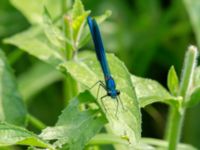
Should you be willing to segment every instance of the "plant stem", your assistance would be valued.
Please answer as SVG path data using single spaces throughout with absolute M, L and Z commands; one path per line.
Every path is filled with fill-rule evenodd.
M 168 137 L 169 145 L 168 149 L 171 150 L 176 150 L 177 144 L 179 143 L 180 139 L 182 126 L 184 118 L 185 110 L 184 108 L 181 113 L 177 108 L 171 108 L 171 115 L 170 113 L 171 119 L 168 121 L 170 121 L 168 133 Z
M 77 82 L 72 78 L 70 74 L 67 74 L 65 79 L 64 80 L 64 91 L 65 105 L 66 106 L 71 98 L 73 98 L 78 92 Z
M 45 124 L 35 117 L 30 114 L 28 114 L 27 118 L 29 123 L 30 123 L 35 127 L 40 130 L 44 129 L 46 126 Z
M 64 88 L 64 92 L 65 106 L 67 105 L 70 99 L 77 95 L 78 91 L 77 82 L 72 78 L 70 74 L 69 75 L 67 72 L 66 77 L 63 82 Z M 64 16 L 63 25 L 63 31 L 65 35 L 65 37 L 71 41 L 73 41 L 72 21 L 70 17 L 67 15 Z M 73 58 L 73 52 L 77 50 L 75 46 L 74 48 L 74 45 L 70 45 L 70 44 L 66 42 L 65 53 L 67 61 L 68 60 L 72 60 Z M 63 5 L 65 5 L 65 8 L 63 8 L 64 13 L 66 13 L 71 6 L 72 5 L 72 1 L 70 0 L 63 0 Z
M 185 56 L 184 65 L 182 75 L 182 80 L 181 80 L 179 92 L 178 96 L 181 96 L 183 99 L 182 103 L 179 107 L 173 106 L 170 108 L 170 112 L 169 117 L 167 129 L 166 132 L 168 142 L 169 140 L 169 145 L 168 149 L 171 150 L 176 150 L 178 142 L 180 141 L 181 131 L 184 119 L 186 108 L 184 104 L 185 104 L 188 98 L 188 94 L 192 84 L 193 80 L 193 76 L 196 63 L 197 55 L 197 48 L 193 46 L 190 46 Z

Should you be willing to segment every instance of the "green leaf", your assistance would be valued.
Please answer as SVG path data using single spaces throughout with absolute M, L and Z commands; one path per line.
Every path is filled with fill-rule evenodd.
M 68 42 L 66 43 L 72 45 L 72 41 L 69 41 L 71 40 L 65 38 L 64 33 L 62 33 L 62 31 L 55 25 L 57 24 L 53 24 L 53 20 L 52 20 L 48 11 L 45 7 L 44 9 L 43 20 L 43 27 L 45 34 L 51 43 L 60 49 L 63 50 L 65 49 L 65 42 Z
M 36 135 L 29 131 L 23 128 L 16 126 L 5 123 L 0 123 L 0 147 L 2 146 L 19 145 L 28 145 L 41 147 L 46 148 L 54 149 L 53 147 L 41 139 Z
M 67 52 L 71 54 L 74 49 L 74 43 L 73 36 L 72 21 L 72 17 L 71 19 L 70 15 L 65 15 L 64 18 L 64 27 L 65 37 L 70 41 L 73 43 L 71 44 L 66 43 L 66 48 Z
M 179 80 L 177 76 L 177 74 L 174 67 L 175 66 L 171 66 L 171 67 L 168 73 L 167 81 L 167 85 L 171 93 L 176 96 L 179 88 Z
M 127 138 L 133 146 L 139 141 L 141 134 L 141 119 L 139 107 L 135 94 L 134 89 L 131 82 L 130 75 L 123 63 L 116 58 L 116 57 L 112 55 L 108 55 L 108 60 L 112 74 L 115 80 L 117 85 L 117 89 L 119 89 L 121 93 L 120 95 L 125 111 L 120 104 L 118 111 L 116 110 L 117 104 L 116 100 L 111 99 L 113 98 L 108 97 L 104 99 L 104 105 L 101 102 L 100 98 L 106 94 L 106 92 L 104 89 L 100 89 L 98 102 L 101 108 L 104 112 L 109 121 L 107 128 L 107 130 L 111 133 L 121 137 L 127 137 Z M 66 68 L 67 72 L 71 74 L 71 76 L 83 86 L 87 89 L 92 87 L 96 82 L 100 80 L 104 80 L 102 72 L 98 62 L 95 55 L 92 55 L 88 53 L 83 53 L 82 56 L 81 61 L 77 62 L 78 61 L 70 61 L 62 65 L 61 67 Z M 92 94 L 96 97 L 98 86 L 91 89 Z M 104 106 L 105 106 L 107 111 L 106 112 Z M 117 118 L 116 115 L 116 111 L 117 111 Z
M 90 11 L 86 11 L 85 12 L 84 7 L 81 1 L 82 0 L 75 0 L 75 2 L 72 9 L 72 14 L 69 14 L 67 15 L 65 20 L 66 24 L 66 28 L 71 28 L 72 31 L 69 30 L 71 29 L 67 29 L 67 37 L 69 37 L 73 38 L 73 43 L 74 49 L 72 50 L 76 50 L 80 47 L 79 44 L 84 28 L 84 27 L 86 20 L 87 16 L 89 15 Z
M 99 16 L 96 16 L 94 17 L 96 20 L 98 24 L 100 24 L 106 20 L 106 19 L 112 15 L 112 11 L 108 10 L 107 10 L 104 12 L 105 13 Z
M 99 134 L 98 134 L 91 139 L 89 143 L 89 145 L 103 145 L 114 144 L 112 145 L 117 144 L 126 145 L 128 147 L 129 144 L 127 140 L 125 139 L 122 138 L 124 137 L 119 137 L 111 134 L 101 133 Z
M 38 27 L 34 27 L 29 29 L 28 30 L 21 33 L 15 35 L 11 37 L 4 40 L 5 43 L 11 44 L 16 46 L 34 56 L 48 63 L 56 66 L 58 64 L 64 61 L 65 59 L 63 55 L 63 54 L 49 43 L 48 39 L 46 39 L 45 35 L 41 34 L 41 29 Z
M 85 13 L 85 10 L 81 0 L 75 0 L 74 5 L 73 3 L 72 14 L 72 19 L 75 19 L 80 16 L 84 13 Z
M 63 49 L 65 45 L 64 44 L 64 36 L 59 28 L 57 28 L 54 24 L 53 26 L 53 22 L 47 9 L 45 8 L 44 7 L 43 22 L 43 26 L 45 27 L 43 27 L 45 34 L 51 43 L 55 45 L 56 46 L 61 49 L 62 47 Z
M 30 23 L 35 24 L 37 24 L 42 23 L 42 19 L 43 7 L 46 6 L 50 11 L 51 9 L 50 13 L 53 17 L 54 18 L 55 18 L 60 15 L 62 10 L 61 9 L 61 1 L 49 0 L 16 0 L 10 0 L 13 6 L 15 7 L 24 14 L 24 16 L 28 19 Z
M 27 114 L 25 106 L 22 100 L 21 96 L 18 91 L 16 81 L 14 76 L 12 70 L 8 64 L 6 60 L 6 58 L 2 50 L 0 50 L 0 121 L 5 121 L 13 124 L 20 125 L 25 125 L 26 114 Z
M 74 19 L 72 24 L 73 32 L 73 37 L 75 45 L 75 47 L 77 47 L 78 49 L 79 45 L 80 37 L 81 37 L 84 27 L 84 25 L 86 21 L 87 16 L 89 15 L 90 11 L 87 11 L 85 12 L 81 15 L 77 17 L 75 18 L 77 19 Z
M 139 101 L 140 107 L 144 107 L 150 104 L 157 102 L 161 102 L 169 104 L 174 103 L 174 105 L 177 105 L 179 103 L 177 99 L 177 98 L 174 97 L 170 95 L 168 91 L 161 85 L 156 81 L 149 79 L 147 79 L 139 77 L 132 75 L 131 77 L 133 85 L 134 85 L 136 92 L 136 94 L 139 99 Z
M 183 0 L 184 3 L 189 15 L 191 23 L 193 27 L 194 33 L 195 31 L 195 37 L 196 35 L 198 45 L 200 48 L 200 27 L 199 29 L 200 23 L 200 18 L 199 14 L 200 6 L 200 1 L 198 0 Z
M 85 92 L 80 94 L 79 95 L 79 96 L 70 101 L 70 104 L 64 110 L 59 118 L 58 122 L 57 122 L 55 127 L 49 127 L 43 130 L 43 131 L 40 136 L 44 139 L 51 140 L 55 140 L 57 141 L 53 144 L 57 147 L 65 146 L 69 148 L 71 150 L 82 150 L 83 148 L 92 137 L 97 134 L 106 122 L 106 121 L 105 117 L 99 114 L 97 109 L 80 109 L 83 108 L 83 104 L 95 104 L 95 98 L 90 95 L 88 91 Z
M 9 0 L 2 0 L 0 6 L 0 16 L 1 20 L 0 27 L 0 37 L 1 39 L 5 37 L 16 33 L 22 30 L 28 26 L 27 22 L 23 16 L 22 16 L 20 12 L 19 12 L 10 4 Z M 13 25 L 14 23 L 14 27 Z
M 186 105 L 189 107 L 191 107 L 197 105 L 200 101 L 200 87 L 196 87 L 198 88 L 195 88 L 189 97 L 190 97 L 189 100 L 188 100 Z
M 49 65 L 48 65 L 44 63 L 37 63 L 32 67 L 26 72 L 25 72 L 19 76 L 18 81 L 20 93 L 22 94 L 23 98 L 26 102 L 31 98 L 38 93 L 43 89 L 53 83 L 62 79 L 63 78 L 62 74 Z

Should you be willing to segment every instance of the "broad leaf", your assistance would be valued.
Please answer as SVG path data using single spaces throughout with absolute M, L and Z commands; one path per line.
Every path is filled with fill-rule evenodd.
M 37 63 L 26 72 L 25 72 L 19 76 L 18 81 L 20 93 L 22 94 L 24 100 L 26 101 L 38 93 L 43 89 L 53 83 L 62 79 L 63 78 L 62 74 L 49 65 L 48 65 L 44 63 Z
M 28 30 L 21 33 L 15 35 L 11 37 L 4 40 L 5 43 L 11 44 L 16 46 L 30 54 L 44 61 L 50 63 L 48 64 L 56 65 L 64 61 L 64 57 L 60 51 L 51 45 L 45 35 L 41 34 L 41 29 L 38 27 L 34 27 L 29 29 Z
M 30 23 L 35 24 L 42 23 L 42 19 L 43 7 L 45 6 L 50 10 L 50 14 L 54 17 L 52 18 L 58 17 L 61 13 L 61 1 L 49 0 L 16 0 L 10 0 L 13 6 L 15 6 L 18 10 L 22 12 L 27 19 L 28 19 Z
M 65 47 L 65 41 L 69 43 L 67 44 L 71 44 L 70 41 L 65 39 L 64 35 L 61 31 L 57 26 L 53 24 L 53 20 L 51 19 L 50 14 L 49 14 L 47 9 L 45 8 L 43 16 L 43 27 L 45 34 L 51 43 L 60 49 L 62 49 L 62 51 Z
M 6 61 L 6 58 L 2 50 L 0 50 L 0 121 L 5 121 L 13 124 L 20 125 L 25 125 L 26 111 L 26 109 L 21 97 L 21 96 L 18 91 L 16 81 L 14 76 L 12 70 Z
M 70 103 L 67 107 L 62 113 L 55 127 L 49 127 L 43 130 L 42 134 L 39 136 L 43 138 L 44 139 L 51 140 L 55 140 L 57 141 L 53 144 L 57 147 L 60 147 L 64 145 L 64 147 L 68 147 L 71 150 L 82 150 L 87 143 L 93 136 L 97 134 L 106 122 L 106 120 L 104 116 L 100 115 L 97 109 L 83 109 L 83 104 L 90 104 L 94 103 L 95 105 L 95 100 L 87 91 L 83 93 L 82 93 L 77 97 L 70 101 Z
M 174 66 L 172 66 L 169 71 L 168 73 L 167 82 L 168 87 L 170 91 L 173 95 L 177 95 L 177 94 L 179 87 L 179 81 L 175 70 Z
M 10 4 L 9 0 L 1 0 L 0 7 L 0 37 L 1 39 L 7 36 L 9 36 L 18 32 L 19 32 L 28 26 L 27 22 L 23 16 L 22 16 L 20 12 L 19 12 Z
M 17 145 L 28 145 L 40 147 L 54 149 L 53 147 L 46 142 L 39 138 L 38 136 L 23 128 L 16 126 L 5 123 L 0 123 L 0 147 L 4 146 Z
M 161 85 L 156 81 L 149 79 L 147 79 L 139 77 L 132 75 L 131 77 L 133 85 L 134 85 L 136 92 L 136 94 L 139 99 L 139 101 L 140 107 L 144 107 L 148 105 L 156 102 L 160 102 L 170 104 L 172 103 L 177 104 L 179 103 L 177 99 L 169 94 L 167 90 Z
M 116 135 L 121 137 L 125 137 L 133 146 L 139 141 L 141 134 L 141 129 L 140 127 L 141 123 L 141 119 L 139 107 L 135 93 L 131 82 L 130 75 L 123 63 L 116 58 L 116 57 L 112 55 L 108 55 L 108 60 L 112 74 L 115 80 L 117 85 L 117 89 L 119 89 L 121 93 L 120 95 L 123 105 L 123 107 L 119 102 L 119 108 L 117 111 L 117 101 L 109 97 L 104 98 L 103 103 L 101 102 L 100 98 L 106 94 L 106 92 L 104 89 L 100 89 L 98 102 L 101 108 L 104 112 L 109 121 L 107 129 L 112 133 Z M 68 62 L 62 65 L 63 68 L 66 68 L 67 72 L 71 74 L 72 77 L 80 83 L 87 89 L 93 86 L 98 80 L 103 80 L 103 75 L 99 63 L 96 58 L 96 56 L 88 53 L 84 53 L 88 55 L 82 55 L 81 61 L 77 62 L 73 61 Z M 96 98 L 98 86 L 93 87 L 91 90 L 92 93 Z
M 72 18 L 75 19 L 80 16 L 84 13 L 85 13 L 85 10 L 83 5 L 81 1 L 82 0 L 75 0 L 72 10 Z
M 183 1 L 185 4 L 185 6 L 188 12 L 190 19 L 192 25 L 197 39 L 198 45 L 200 48 L 200 27 L 199 29 L 200 23 L 200 18 L 199 14 L 200 6 L 200 1 L 198 0 L 183 0 Z

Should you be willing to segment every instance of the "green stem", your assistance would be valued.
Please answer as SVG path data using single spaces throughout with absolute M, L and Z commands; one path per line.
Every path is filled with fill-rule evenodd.
M 78 91 L 77 82 L 72 78 L 70 74 L 66 74 L 66 77 L 63 82 L 64 86 L 64 91 L 65 105 L 67 105 L 70 99 L 77 95 Z M 72 21 L 70 17 L 67 15 L 64 16 L 63 25 L 63 31 L 65 35 L 65 37 L 71 41 L 73 41 Z M 67 61 L 73 59 L 73 54 L 76 49 L 73 44 L 71 46 L 70 44 L 66 42 L 65 53 Z M 66 7 L 65 14 L 70 7 L 71 7 L 72 3 L 72 1 L 70 0 L 63 0 L 63 5 L 67 6 Z
M 126 140 L 111 134 L 100 133 L 102 134 L 98 134 L 91 139 L 89 143 L 89 145 L 102 145 L 113 144 L 117 144 L 128 145 L 129 144 L 127 140 L 126 142 Z
M 186 109 L 185 105 L 184 105 L 188 98 L 188 94 L 192 84 L 193 80 L 193 76 L 196 63 L 197 55 L 198 52 L 197 51 L 196 47 L 192 46 L 190 46 L 187 52 L 185 57 L 183 70 L 182 75 L 182 79 L 180 85 L 179 93 L 178 96 L 180 96 L 183 98 L 182 105 L 180 105 L 178 109 L 176 106 L 172 106 L 170 109 L 170 111 L 167 129 L 166 131 L 167 139 L 169 142 L 168 150 L 176 150 L 178 144 L 180 140 L 181 132 L 185 114 Z
M 185 102 L 188 95 L 189 90 L 192 84 L 193 80 L 194 68 L 195 70 L 196 63 L 198 52 L 196 47 L 192 46 L 190 46 L 188 52 L 186 53 L 184 65 L 182 76 L 182 81 L 180 85 L 179 95 L 183 97 L 184 101 Z
M 167 148 L 168 144 L 167 141 L 157 139 L 151 138 L 142 138 L 141 141 L 142 143 L 146 143 L 146 144 L 155 146 L 156 147 L 160 147 L 162 150 Z M 190 150 L 188 149 L 193 150 L 195 149 L 193 146 L 185 144 L 180 143 L 178 146 L 178 150 L 179 148 L 180 150 L 183 149 L 187 150 L 185 149 Z
M 181 113 L 177 108 L 171 108 L 171 112 L 170 116 L 171 116 L 169 127 L 168 134 L 169 147 L 167 148 L 170 150 L 176 150 L 177 144 L 179 143 L 180 139 L 182 126 L 184 118 L 185 110 L 184 108 Z
M 67 74 L 65 79 L 64 80 L 64 92 L 65 102 L 65 106 L 67 105 L 70 99 L 77 95 L 78 91 L 77 82 L 72 78 L 70 74 Z
M 28 114 L 27 118 L 29 123 L 38 129 L 41 130 L 47 127 L 46 126 L 46 125 L 38 119 L 30 114 Z

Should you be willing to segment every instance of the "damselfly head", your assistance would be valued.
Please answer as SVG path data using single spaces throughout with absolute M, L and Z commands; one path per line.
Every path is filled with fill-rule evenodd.
M 120 91 L 119 91 L 115 89 L 111 90 L 110 89 L 107 93 L 107 95 L 114 99 L 120 94 Z

